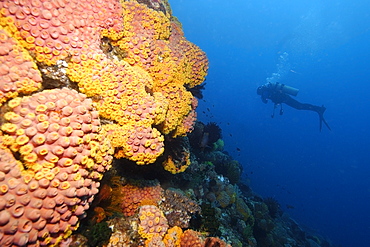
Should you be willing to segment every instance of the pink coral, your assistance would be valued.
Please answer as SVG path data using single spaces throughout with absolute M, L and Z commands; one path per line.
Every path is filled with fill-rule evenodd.
M 48 64 L 54 64 L 57 60 L 66 58 L 67 56 L 72 55 L 72 59 L 80 61 L 82 59 L 80 56 L 83 50 L 92 49 L 99 50 L 100 37 L 99 33 L 103 28 L 107 29 L 111 28 L 118 31 L 122 28 L 121 23 L 121 14 L 122 10 L 119 1 L 112 0 L 108 1 L 94 0 L 63 0 L 51 1 L 29 0 L 20 1 L 6 0 L 0 2 L 0 8 L 4 17 L 11 17 L 20 35 L 21 41 L 24 47 L 35 53 L 38 61 Z
M 20 93 L 24 94 L 33 92 L 40 88 L 41 84 L 41 75 L 31 57 L 25 49 L 19 45 L 19 42 L 12 38 L 6 30 L 0 30 L 0 105 L 9 99 L 15 97 Z
M 163 237 L 165 234 L 168 228 L 168 224 L 167 220 L 164 216 L 162 211 L 157 207 L 153 205 L 145 205 L 141 207 L 140 206 L 139 216 L 140 222 L 138 231 L 141 236 L 148 239 L 152 239 L 153 237 L 157 235 Z
M 163 240 L 162 242 L 162 237 L 159 235 L 158 234 L 154 235 L 151 239 L 147 239 L 145 242 L 145 247 L 166 247 L 165 243 L 164 242 Z
M 194 127 L 197 117 L 196 109 L 198 105 L 198 101 L 197 98 L 193 97 L 191 101 L 191 110 L 188 114 L 188 115 L 183 118 L 182 123 L 181 125 L 177 127 L 176 132 L 174 135 L 175 137 L 178 133 L 180 135 L 184 133 L 189 133 L 193 131 Z
M 11 110 L 4 114 L 5 123 L 0 127 L 4 134 L 0 138 L 0 143 L 3 148 L 2 163 L 0 165 L 2 178 L 0 182 L 0 201 L 5 203 L 0 212 L 4 220 L 0 223 L 3 229 L 7 229 L 1 237 L 1 243 L 11 243 L 21 245 L 30 244 L 41 245 L 56 244 L 78 227 L 78 220 L 83 217 L 98 190 L 103 172 L 110 168 L 111 152 L 109 144 L 103 138 L 98 136 L 100 125 L 97 111 L 93 110 L 91 100 L 73 90 L 64 88 L 60 89 L 46 90 L 28 97 L 16 98 L 9 101 L 7 105 Z M 9 150 L 18 155 L 23 164 L 15 160 Z
M 13 99 L 7 103 L 12 110 L 4 114 L 4 118 L 8 121 L 1 126 L 1 130 L 6 133 L 8 145 L 13 152 L 19 152 L 25 164 L 31 171 L 35 164 L 52 168 L 56 165 L 64 167 L 69 167 L 75 164 L 81 165 L 85 168 L 89 169 L 93 168 L 99 172 L 105 171 L 108 160 L 104 160 L 98 156 L 97 135 L 100 128 L 100 122 L 98 116 L 98 112 L 93 109 L 91 99 L 87 99 L 85 95 L 80 94 L 73 90 L 62 88 L 64 89 L 43 90 L 45 91 L 26 97 Z M 109 146 L 105 146 L 103 150 L 111 148 Z M 92 157 L 96 158 L 96 163 L 91 159 Z M 36 175 L 40 172 L 35 168 Z

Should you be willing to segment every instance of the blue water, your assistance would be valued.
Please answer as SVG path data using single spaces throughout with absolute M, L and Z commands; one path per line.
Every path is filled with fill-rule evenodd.
M 213 0 L 169 0 L 174 14 L 182 23 L 187 39 L 200 46 L 207 54 L 211 65 L 206 81 L 205 99 L 200 104 L 198 112 L 200 120 L 204 122 L 215 121 L 222 127 L 226 148 L 234 158 L 240 161 L 254 191 L 264 197 L 273 196 L 278 200 L 284 209 L 300 224 L 329 237 L 335 243 L 342 246 L 369 246 L 370 240 L 370 94 L 370 14 L 370 1 L 364 0 L 340 1 L 242 0 L 225 1 Z M 327 106 L 325 117 L 333 131 L 324 128 L 320 134 L 318 116 L 315 112 L 300 111 L 284 106 L 284 116 L 277 113 L 271 118 L 273 103 L 263 104 L 256 93 L 256 88 L 269 80 L 275 80 L 300 89 L 297 100 L 308 103 Z M 287 209 L 286 204 L 295 207 Z

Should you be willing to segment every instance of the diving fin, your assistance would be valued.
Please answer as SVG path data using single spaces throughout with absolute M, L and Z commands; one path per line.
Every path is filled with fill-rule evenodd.
M 322 125 L 323 121 L 324 123 L 331 132 L 331 129 L 328 124 L 324 118 L 324 116 L 323 115 L 326 109 L 324 106 L 323 104 L 318 111 L 320 123 L 320 133 L 322 129 Z

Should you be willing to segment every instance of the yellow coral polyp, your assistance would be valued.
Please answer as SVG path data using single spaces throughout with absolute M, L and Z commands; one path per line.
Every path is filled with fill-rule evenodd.
M 33 36 L 29 36 L 26 38 L 26 42 L 30 44 L 33 44 L 35 42 L 35 38 Z
M 10 123 L 6 123 L 1 126 L 1 130 L 7 133 L 14 133 L 16 131 L 17 127 L 15 124 Z
M 48 179 L 50 181 L 54 179 L 55 176 L 56 175 L 50 172 L 49 172 L 44 175 L 46 179 Z
M 45 168 L 47 168 L 51 169 L 55 167 L 55 164 L 51 162 L 46 162 L 46 160 L 43 164 L 44 169 Z
M 29 169 L 34 171 L 38 171 L 42 169 L 43 167 L 44 166 L 38 163 L 34 163 L 34 164 L 31 165 L 33 166 L 28 166 Z
M 94 161 L 90 158 L 89 158 L 86 164 L 86 166 L 89 170 L 90 169 L 94 166 Z
M 46 46 L 44 48 L 44 53 L 48 54 L 49 52 L 50 54 L 52 50 L 50 50 L 52 49 Z
M 82 180 L 81 179 L 82 177 L 80 173 L 76 173 L 73 179 L 76 181 Z
M 49 108 L 45 105 L 41 104 L 37 106 L 36 109 L 37 112 L 44 112 Z
M 154 221 L 156 225 L 157 224 L 160 222 L 160 217 L 155 217 Z
M 158 226 L 154 229 L 158 232 L 156 233 L 160 233 L 162 231 L 162 227 L 160 226 Z
M 148 211 L 144 214 L 146 214 L 146 216 L 151 217 L 155 216 L 154 215 L 152 212 Z
M 13 136 L 7 135 L 3 135 L 5 136 L 2 136 L 1 140 L 3 145 L 8 146 L 12 145 L 15 141 L 15 138 Z
M 25 134 L 25 130 L 23 129 L 17 129 L 16 131 L 16 135 L 19 136 L 24 135 Z
M 6 42 L 8 40 L 8 36 L 6 35 L 4 34 L 6 33 L 1 33 L 0 36 L 0 42 Z
M 68 181 L 64 181 L 60 183 L 60 188 L 64 190 L 68 189 L 69 187 L 70 189 L 70 183 Z
M 145 144 L 143 145 L 146 147 L 150 147 L 152 143 L 151 142 L 150 140 L 146 140 Z
M 43 63 L 45 60 L 45 55 L 43 54 L 37 54 L 36 56 L 36 60 L 41 63 Z
M 19 150 L 20 154 L 24 156 L 25 155 L 27 155 L 31 153 L 33 149 L 33 146 L 31 144 L 27 144 L 21 147 L 20 148 Z
M 64 159 L 63 158 L 63 163 L 59 165 L 65 166 L 63 167 L 68 167 L 72 165 L 73 164 L 73 160 L 68 158 Z
M 27 184 L 33 179 L 34 173 L 31 171 L 22 171 L 22 177 L 23 181 Z
M 77 172 L 80 168 L 81 167 L 77 164 L 74 164 L 72 167 L 72 171 L 75 172 Z
M 89 157 L 85 155 L 86 156 L 83 156 L 80 162 L 82 165 L 88 164 L 87 163 L 89 159 Z
M 44 178 L 44 174 L 41 172 L 37 172 L 34 177 L 36 180 L 40 180 L 40 179 Z
M 58 180 L 54 180 L 56 179 L 52 180 L 50 184 L 52 188 L 53 187 L 55 188 L 59 187 L 60 183 L 60 181 Z
M 23 135 L 22 136 L 18 136 L 16 139 L 16 142 L 17 144 L 22 146 L 22 145 L 26 144 L 29 140 L 29 138 L 27 136 Z
M 42 238 L 44 238 L 44 241 L 43 242 L 47 244 L 49 244 L 53 238 L 49 236 L 49 234 L 50 233 L 46 232 L 42 235 Z
M 102 179 L 103 175 L 100 173 L 94 171 L 90 173 L 89 177 L 93 179 L 100 180 Z
M 143 214 L 139 216 L 139 218 L 142 222 L 143 221 L 146 219 L 146 215 Z
M 23 160 L 29 163 L 35 162 L 36 161 L 38 157 L 37 154 L 33 153 L 29 153 L 29 154 L 24 155 Z
M 4 114 L 4 118 L 8 121 L 10 121 L 15 118 L 19 117 L 20 116 L 13 112 L 8 112 Z
M 48 119 L 47 115 L 43 114 L 39 114 L 38 116 L 37 114 L 37 121 L 41 123 L 42 122 L 44 122 L 48 120 Z
M 37 135 L 32 139 L 36 144 L 41 145 L 45 142 L 46 139 L 44 135 L 43 134 L 39 134 Z
M 6 184 L 2 184 L 0 187 L 0 193 L 4 194 L 8 192 L 9 188 Z
M 43 47 L 41 46 L 37 46 L 36 45 L 35 50 L 37 53 L 42 53 L 43 51 Z M 37 43 L 36 42 L 36 44 L 37 44 Z

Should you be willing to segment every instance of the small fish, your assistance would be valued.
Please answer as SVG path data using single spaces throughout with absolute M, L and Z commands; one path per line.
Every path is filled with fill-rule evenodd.
M 231 132 L 230 134 L 229 134 L 231 138 L 232 136 Z
M 208 108 L 207 109 L 210 113 L 210 109 Z
M 295 207 L 291 205 L 287 204 L 286 205 L 287 209 L 294 209 Z
M 237 147 L 236 149 L 239 153 L 241 150 L 241 149 Z

